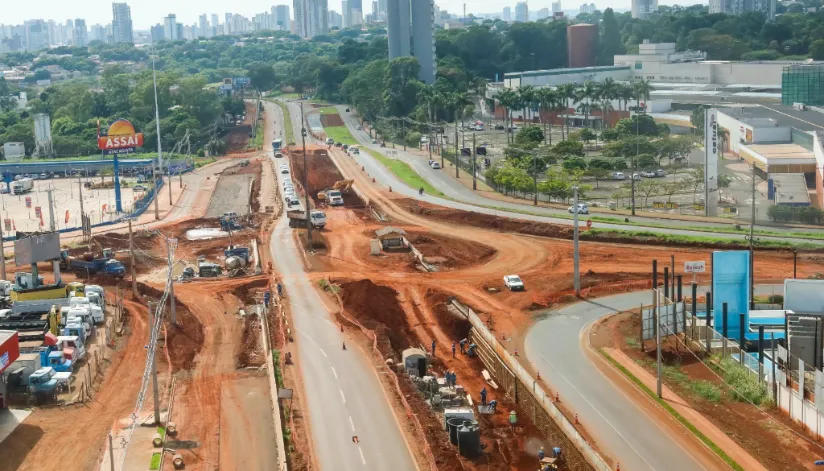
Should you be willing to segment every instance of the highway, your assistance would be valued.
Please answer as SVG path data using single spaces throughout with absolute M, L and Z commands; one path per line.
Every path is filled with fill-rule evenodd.
M 416 465 L 373 365 L 368 354 L 350 342 L 348 350 L 343 351 L 342 346 L 345 338 L 306 274 L 301 259 L 300 253 L 285 215 L 277 222 L 271 238 L 271 255 L 276 270 L 281 275 L 285 294 L 290 305 L 296 334 L 297 363 L 302 375 L 305 396 L 304 403 L 308 412 L 313 451 L 320 468 L 324 470 L 417 470 Z M 275 119 L 278 127 L 284 125 L 280 107 L 266 102 L 266 119 Z M 274 159 L 271 147 L 274 131 L 265 138 L 265 147 L 278 168 L 281 163 L 288 163 L 287 159 Z M 278 172 L 278 191 L 282 190 L 283 175 Z M 353 442 L 353 436 L 358 436 L 358 443 Z
M 580 420 L 606 454 L 620 463 L 622 468 L 635 471 L 648 470 L 687 471 L 707 469 L 681 447 L 680 442 L 685 439 L 683 434 L 677 437 L 645 412 L 645 407 L 640 407 L 597 369 L 587 351 L 589 347 L 583 335 L 586 328 L 596 320 L 609 314 L 651 303 L 650 291 L 642 291 L 583 301 L 553 311 L 534 324 L 525 335 L 524 346 L 526 358 L 542 375 L 543 381 L 559 394 L 566 406 L 578 413 Z M 756 286 L 756 294 L 782 293 L 783 287 L 779 285 Z M 706 291 L 707 287 L 700 287 L 699 292 Z
M 338 105 L 339 114 L 354 137 L 361 145 L 381 154 L 388 155 L 390 150 L 392 156 L 407 163 L 420 175 L 447 198 L 426 198 L 427 202 L 475 212 L 536 221 L 568 225 L 574 224 L 571 219 L 556 217 L 560 215 L 570 215 L 563 210 L 491 199 L 475 192 L 450 176 L 448 168 L 437 170 L 431 168 L 426 157 L 405 151 L 401 148 L 394 149 L 382 148 L 377 144 L 372 144 L 367 130 L 357 130 L 359 123 L 354 114 L 345 112 L 346 106 Z M 667 234 L 699 236 L 709 236 L 726 239 L 745 241 L 743 234 L 718 233 L 705 232 L 678 228 L 687 226 L 718 227 L 730 228 L 731 224 L 680 220 L 632 217 L 633 222 L 640 224 L 645 223 L 672 226 L 664 228 L 608 223 L 596 221 L 594 227 L 599 228 L 638 231 L 646 231 Z M 824 244 L 824 241 L 787 237 L 759 236 L 765 240 L 771 239 L 786 241 Z M 756 229 L 789 233 L 796 231 L 810 232 L 810 229 L 780 228 L 756 225 Z M 370 175 L 377 171 L 375 165 L 383 166 L 365 153 L 361 153 L 358 162 L 369 162 Z M 395 183 L 380 179 L 383 184 L 392 185 L 393 191 L 399 190 L 405 194 L 404 188 L 409 188 L 388 171 Z M 579 223 L 582 227 L 586 222 L 585 215 Z M 433 154 L 433 158 L 440 162 L 440 158 Z M 532 214 L 516 213 L 523 210 Z M 417 192 L 413 191 L 411 196 L 417 197 Z M 492 210 L 493 207 L 509 211 Z M 458 202 L 469 203 L 460 206 Z

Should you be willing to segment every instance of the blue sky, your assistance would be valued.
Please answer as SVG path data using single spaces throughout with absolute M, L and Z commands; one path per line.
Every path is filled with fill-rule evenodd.
M 199 0 L 195 2 L 188 0 L 126 0 L 131 6 L 135 29 L 146 29 L 150 26 L 162 22 L 162 18 L 170 13 L 176 13 L 178 21 L 188 24 L 194 24 L 201 13 L 218 14 L 221 19 L 230 7 L 233 12 L 247 16 L 266 11 L 276 4 L 292 4 L 291 0 L 244 0 L 237 2 L 227 2 L 223 0 Z M 29 19 L 39 18 L 63 22 L 70 18 L 84 18 L 89 25 L 97 23 L 105 24 L 111 22 L 111 0 L 38 0 L 30 3 L 4 0 L 5 4 L 0 15 L 0 24 L 17 24 Z M 465 2 L 468 12 L 484 13 L 501 12 L 506 5 L 514 8 L 516 0 L 435 0 L 441 8 L 457 13 L 461 12 Z M 599 9 L 610 7 L 618 9 L 629 9 L 631 0 L 594 0 Z M 533 0 L 528 2 L 531 10 L 551 7 L 551 0 Z M 562 0 L 563 9 L 576 9 L 584 0 Z M 329 0 L 329 8 L 338 12 L 341 8 L 341 0 Z M 371 13 L 371 0 L 364 0 L 364 9 Z M 683 3 L 676 0 L 663 0 L 660 4 Z

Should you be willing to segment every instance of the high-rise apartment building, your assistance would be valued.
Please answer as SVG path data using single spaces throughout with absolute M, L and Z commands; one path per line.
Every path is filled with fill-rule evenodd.
M 343 28 L 343 16 L 335 11 L 331 10 L 330 9 L 328 17 L 328 23 L 330 28 L 336 28 L 340 29 Z
M 177 26 L 176 15 L 174 14 L 170 14 L 164 18 L 164 25 L 165 39 L 168 41 L 175 41 L 183 38 L 178 34 L 179 31 Z
M 545 19 L 549 17 L 550 16 L 550 12 L 548 8 L 542 8 L 537 11 L 536 15 L 536 19 L 539 20 Z
M 709 13 L 724 13 L 730 15 L 740 15 L 744 13 L 756 11 L 762 13 L 767 19 L 771 20 L 775 18 L 776 0 L 709 0 Z
M 107 32 L 105 26 L 98 24 L 96 24 L 91 27 L 91 33 L 90 37 L 92 41 L 96 41 L 107 42 Z
M 37 19 L 24 22 L 25 30 L 25 37 L 26 45 L 25 49 L 30 52 L 38 51 L 49 47 L 49 42 L 48 25 L 45 21 Z
M 150 28 L 150 36 L 152 42 L 157 42 L 165 39 L 165 30 L 164 25 L 157 24 Z
M 207 15 L 202 13 L 199 17 L 199 22 L 198 26 L 197 37 L 207 38 L 212 36 L 211 32 L 211 28 L 209 24 Z
M 327 0 L 294 0 L 293 4 L 295 15 L 296 33 L 303 38 L 311 38 L 315 36 L 328 33 L 329 27 L 329 17 L 328 4 Z
M 528 6 L 526 2 L 517 2 L 515 9 L 515 22 L 525 22 L 529 21 L 529 15 Z
M 417 58 L 420 66 L 419 79 L 428 84 L 435 82 L 436 68 L 435 43 L 433 34 L 434 16 L 434 0 L 388 0 L 387 12 L 388 43 L 390 60 L 400 57 L 411 56 Z
M 80 47 L 85 47 L 88 42 L 88 32 L 85 20 L 81 19 L 77 19 L 74 21 L 73 38 L 73 45 Z
M 225 20 L 223 26 L 223 34 L 226 35 L 231 35 L 232 33 L 232 20 L 233 14 L 231 13 L 225 13 Z
M 511 21 L 511 8 L 506 6 L 503 10 L 502 19 L 507 22 Z
M 552 2 L 552 12 L 553 14 L 562 12 L 562 4 L 560 0 L 558 1 Z
M 287 5 L 276 5 L 273 9 L 273 13 L 275 17 L 275 24 L 277 30 L 290 30 L 290 7 Z
M 219 16 L 216 14 L 212 14 L 211 17 L 211 24 L 212 34 L 213 36 L 222 34 L 222 29 L 220 29 Z
M 133 43 L 133 28 L 129 5 L 125 3 L 112 3 L 113 12 L 112 33 L 112 38 L 115 43 Z
M 658 0 L 632 0 L 631 9 L 632 18 L 645 18 L 653 13 L 657 12 L 658 8 Z

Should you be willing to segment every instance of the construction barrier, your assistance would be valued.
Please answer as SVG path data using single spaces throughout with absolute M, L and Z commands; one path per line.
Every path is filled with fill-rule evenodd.
M 565 452 L 567 464 L 570 470 L 585 471 L 611 471 L 610 467 L 586 439 L 576 430 L 575 426 L 554 403 L 551 397 L 539 386 L 537 382 L 515 358 L 495 337 L 472 309 L 453 299 L 452 305 L 467 318 L 471 324 L 473 338 L 483 339 L 483 345 L 492 350 L 494 360 L 491 365 L 487 365 L 491 373 L 501 371 L 501 367 L 514 378 L 514 386 L 505 388 L 508 396 L 527 414 L 538 429 L 554 444 L 558 444 Z M 508 381 L 507 375 L 494 378 L 503 382 Z
M 278 400 L 278 386 L 276 382 L 274 370 L 274 360 L 273 349 L 270 345 L 270 335 L 268 323 L 268 316 L 274 314 L 279 316 L 280 309 L 272 311 L 259 307 L 259 316 L 262 327 L 261 334 L 263 341 L 264 350 L 266 354 L 267 373 L 270 390 L 270 399 L 273 412 L 273 422 L 276 435 L 277 465 L 278 470 L 283 471 L 287 470 L 285 445 L 284 444 L 283 430 L 281 422 L 281 413 Z M 279 301 L 277 306 L 280 307 Z

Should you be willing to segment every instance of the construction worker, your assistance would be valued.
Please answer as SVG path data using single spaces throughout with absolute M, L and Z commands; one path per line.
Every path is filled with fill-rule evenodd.
M 512 410 L 510 413 L 509 418 L 509 422 L 511 426 L 513 433 L 516 429 L 517 423 L 517 418 L 516 411 Z
M 436 343 L 435 339 L 433 339 L 431 344 L 431 348 L 433 359 L 435 356 Z
M 278 297 L 282 297 L 282 285 L 279 281 L 277 284 L 277 289 Z
M 562 454 L 561 449 L 560 447 L 553 447 L 553 457 L 560 459 Z
M 482 405 L 487 405 L 487 391 L 485 387 L 481 390 L 481 392 L 480 393 Z
M 488 406 L 489 404 L 490 412 L 495 414 L 497 406 L 497 401 L 495 400 L 490 400 Z
M 424 191 L 424 189 L 425 188 L 421 187 L 419 189 L 419 195 L 423 195 Z
M 467 341 L 466 337 L 459 342 L 460 346 L 460 350 L 462 354 L 464 354 L 467 342 Z
M 452 344 L 452 352 L 453 358 L 455 358 L 456 348 L 456 343 L 453 339 Z
M 345 350 L 346 350 L 346 348 L 345 341 L 343 341 L 342 345 L 342 349 Z
M 537 457 L 539 462 L 545 458 L 545 451 L 543 447 L 541 447 L 537 454 Z

